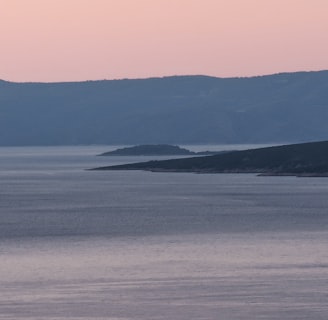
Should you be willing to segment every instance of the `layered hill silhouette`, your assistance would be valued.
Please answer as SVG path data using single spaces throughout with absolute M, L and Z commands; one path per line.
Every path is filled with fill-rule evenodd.
M 128 80 L 112 80 L 60 83 L 17 83 L 0 81 L 0 145 L 46 145 L 117 144 L 130 145 L 141 144 L 256 143 L 297 142 L 323 140 L 328 137 L 328 71 L 312 72 L 285 73 L 273 75 L 245 78 L 218 78 L 203 76 L 179 76 L 159 78 Z
M 287 145 L 263 148 L 232 152 L 209 156 L 157 161 L 152 161 L 137 163 L 97 168 L 94 170 L 138 170 L 159 171 L 182 172 L 213 173 L 257 173 L 267 175 L 284 175 L 307 176 L 328 176 L 328 140 L 321 142 L 317 142 Z

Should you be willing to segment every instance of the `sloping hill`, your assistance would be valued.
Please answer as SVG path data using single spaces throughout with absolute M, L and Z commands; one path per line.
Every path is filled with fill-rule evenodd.
M 92 81 L 64 83 L 15 83 L 0 81 L 0 145 L 119 144 L 160 144 L 225 143 L 265 143 L 290 141 L 294 142 L 321 140 L 328 138 L 328 71 L 275 74 L 268 76 L 245 78 L 217 78 L 202 76 L 185 76 L 132 80 Z
M 318 142 L 288 145 L 233 152 L 211 156 L 157 161 L 153 161 L 115 166 L 105 167 L 94 169 L 97 170 L 138 170 L 161 171 L 184 172 L 213 173 L 257 173 L 275 175 L 319 176 L 328 176 L 328 140 L 322 142 Z

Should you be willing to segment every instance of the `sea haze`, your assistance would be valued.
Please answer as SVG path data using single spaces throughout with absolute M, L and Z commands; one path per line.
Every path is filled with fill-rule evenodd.
M 326 292 L 328 276 L 328 254 L 326 248 L 328 237 L 328 180 L 323 178 L 261 177 L 251 174 L 212 174 L 154 173 L 139 171 L 86 171 L 85 169 L 99 166 L 149 160 L 155 157 L 96 157 L 96 155 L 114 148 L 100 146 L 76 147 L 26 147 L 0 148 L 0 286 L 0 319 L 127 319 L 145 320 L 164 319 L 224 319 L 328 319 L 328 298 Z M 222 150 L 222 146 L 197 146 L 194 150 Z

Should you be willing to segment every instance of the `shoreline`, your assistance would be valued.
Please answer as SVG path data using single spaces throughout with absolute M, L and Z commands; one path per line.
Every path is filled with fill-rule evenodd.
M 203 169 L 205 170 L 172 169 L 156 168 L 117 168 L 108 166 L 110 167 L 102 167 L 87 169 L 87 171 L 145 171 L 157 173 L 183 173 L 206 174 L 254 174 L 258 176 L 269 176 L 284 177 L 288 176 L 297 177 L 315 177 L 328 178 L 328 173 L 305 172 L 301 173 L 285 172 L 267 172 L 260 170 L 253 170 L 249 171 L 245 170 L 229 170 L 223 171 L 209 170 Z

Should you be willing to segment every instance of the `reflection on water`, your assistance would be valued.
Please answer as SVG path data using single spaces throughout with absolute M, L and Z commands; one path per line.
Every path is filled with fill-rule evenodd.
M 328 270 L 327 233 L 328 179 L 300 179 L 288 177 L 257 177 L 253 175 L 224 175 L 158 174 L 143 172 L 88 172 L 81 169 L 106 162 L 123 160 L 117 158 L 113 160 L 94 157 L 100 147 L 70 149 L 64 148 L 43 149 L 15 148 L 10 152 L 6 147 L 0 156 L 0 232 L 0 319 L 24 319 L 119 320 L 202 319 L 206 320 L 301 319 L 328 320 L 328 299 L 327 292 Z

